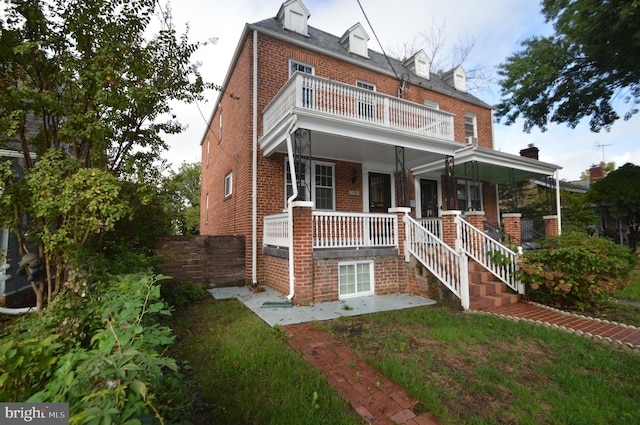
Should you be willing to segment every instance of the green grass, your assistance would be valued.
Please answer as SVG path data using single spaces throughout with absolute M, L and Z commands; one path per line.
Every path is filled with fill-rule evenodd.
M 340 319 L 320 325 L 340 338 L 386 376 L 403 387 L 446 424 L 640 424 L 640 411 L 636 406 L 640 396 L 640 355 L 628 352 L 564 332 L 526 323 L 515 322 L 491 316 L 452 313 L 441 309 L 418 308 Z M 375 339 L 358 337 L 360 332 L 378 335 Z
M 237 300 L 219 301 L 208 299 L 174 314 L 173 327 L 178 339 L 176 346 L 178 357 L 189 361 L 192 368 L 191 375 L 199 386 L 200 411 L 194 414 L 193 422 L 197 424 L 362 424 L 361 420 L 350 407 L 326 382 L 323 377 L 286 343 L 286 334 L 280 329 L 270 327 Z
M 640 267 L 633 270 L 630 274 L 629 279 L 629 283 L 621 290 L 615 292 L 614 297 L 618 299 L 625 300 L 640 302 Z

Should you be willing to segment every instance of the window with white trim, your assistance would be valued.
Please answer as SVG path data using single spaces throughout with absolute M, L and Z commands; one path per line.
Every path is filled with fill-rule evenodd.
M 366 93 L 363 93 L 358 101 L 358 116 L 365 119 L 369 120 L 373 120 L 375 117 L 375 104 L 373 96 Z M 367 91 L 374 92 L 376 91 L 376 87 L 374 84 L 358 80 L 356 82 L 356 86 L 363 89 Z
M 311 75 L 314 75 L 314 67 L 310 65 L 294 60 L 290 60 L 289 69 L 289 79 L 293 76 L 295 72 L 300 72 Z M 313 105 L 313 87 L 311 82 L 304 82 L 302 89 L 302 107 L 309 107 Z
M 424 105 L 429 108 L 437 110 L 439 110 L 439 103 L 437 102 L 426 99 L 424 101 Z
M 207 192 L 206 196 L 205 207 L 205 225 L 208 225 L 209 217 L 209 195 Z
M 222 139 L 223 135 L 223 112 L 224 111 L 220 110 L 219 117 L 219 133 L 218 142 L 220 143 Z
M 308 169 L 308 162 L 296 166 L 296 177 L 300 183 L 298 189 L 299 193 L 297 199 L 304 201 L 310 200 L 313 201 L 315 209 L 328 210 L 335 210 L 335 164 L 312 161 L 311 170 Z M 286 187 L 285 206 L 288 199 L 293 193 L 293 185 L 288 158 L 285 158 L 285 177 Z M 308 182 L 314 182 L 313 191 Z
M 468 138 L 477 138 L 477 119 L 476 114 L 474 114 L 466 111 L 464 116 L 465 122 L 465 139 L 468 140 Z
M 207 168 L 210 164 L 210 139 L 207 135 L 207 148 L 206 163 Z
M 339 272 L 339 299 L 343 299 L 370 295 L 374 295 L 374 265 L 373 261 L 364 261 L 360 262 L 342 262 L 338 264 Z
M 459 205 L 459 209 L 463 211 L 483 211 L 482 200 L 482 188 L 480 183 L 475 183 L 468 180 L 457 180 L 457 194 Z
M 234 173 L 230 172 L 225 176 L 225 180 L 224 195 L 226 197 L 228 197 L 232 195 L 233 174 Z

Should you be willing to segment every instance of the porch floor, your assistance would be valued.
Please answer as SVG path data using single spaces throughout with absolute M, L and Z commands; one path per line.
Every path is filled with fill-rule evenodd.
M 339 301 L 318 303 L 312 306 L 297 306 L 282 308 L 266 308 L 262 306 L 266 302 L 285 302 L 287 297 L 265 286 L 261 286 L 266 291 L 254 293 L 246 287 L 215 288 L 207 290 L 217 299 L 223 299 L 236 298 L 244 304 L 272 327 L 276 325 L 282 326 L 315 321 L 331 320 L 343 316 L 355 316 L 384 311 L 405 309 L 420 306 L 435 305 L 435 301 L 418 296 L 402 294 L 365 296 Z

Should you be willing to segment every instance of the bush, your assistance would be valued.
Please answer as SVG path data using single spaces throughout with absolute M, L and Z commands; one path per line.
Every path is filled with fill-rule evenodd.
M 184 388 L 184 379 L 175 360 L 166 356 L 166 348 L 174 342 L 171 329 L 158 323 L 160 317 L 171 315 L 165 303 L 161 301 L 159 281 L 165 278 L 148 274 L 112 276 L 109 282 L 95 287 L 88 301 L 46 308 L 42 320 L 37 316 L 26 317 L 23 323 L 7 330 L 0 348 L 0 370 L 4 378 L 0 378 L 0 401 L 69 402 L 71 424 L 127 424 L 160 423 L 156 419 L 163 418 L 179 424 L 190 411 L 190 392 Z M 83 320 L 81 327 L 88 337 L 78 337 L 64 324 L 74 317 L 70 313 L 86 317 L 96 315 L 95 320 Z M 177 391 L 179 381 L 183 391 Z
M 635 257 L 631 251 L 624 247 L 617 245 L 608 239 L 577 232 L 573 232 L 556 238 L 551 241 L 555 246 L 544 250 L 527 252 L 519 264 L 519 278 L 526 286 L 529 299 L 545 304 L 582 310 L 596 306 L 621 285 L 635 263 Z
M 210 297 L 210 294 L 193 283 L 185 282 L 165 281 L 161 287 L 161 296 L 167 303 L 169 305 L 175 308 L 181 308 Z

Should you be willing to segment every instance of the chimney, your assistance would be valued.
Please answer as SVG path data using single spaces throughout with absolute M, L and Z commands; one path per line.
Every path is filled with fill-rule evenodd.
M 602 166 L 598 165 L 593 165 L 589 170 L 590 182 L 593 183 L 597 181 L 601 180 L 605 178 L 604 168 Z
M 539 159 L 539 148 L 535 147 L 533 143 L 530 143 L 527 148 L 520 150 L 520 156 L 525 157 L 537 160 Z

